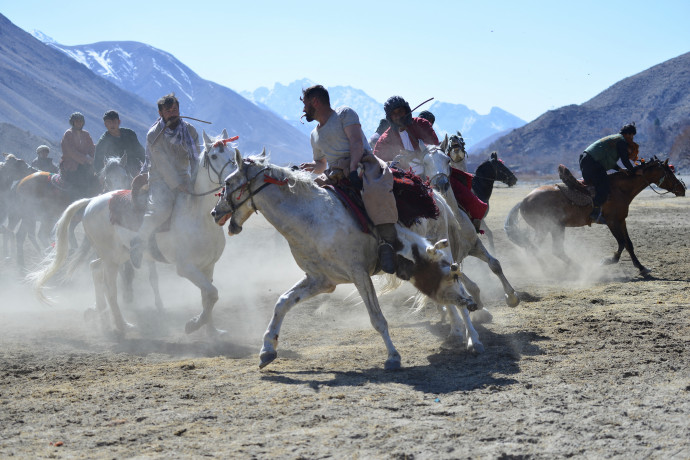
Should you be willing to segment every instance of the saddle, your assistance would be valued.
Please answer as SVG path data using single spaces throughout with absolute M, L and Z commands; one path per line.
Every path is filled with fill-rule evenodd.
M 486 214 L 488 208 L 488 204 L 479 199 L 472 191 L 472 181 L 474 175 L 455 168 L 451 168 L 451 173 L 449 177 L 449 181 L 455 197 L 456 201 L 461 209 L 472 219 L 482 219 Z
M 135 232 L 141 227 L 146 209 L 146 205 L 148 197 L 148 176 L 145 174 L 141 174 L 132 179 L 132 190 L 120 190 L 114 193 L 109 201 L 110 223 L 119 226 Z M 171 226 L 171 217 L 157 229 L 155 233 L 165 232 L 170 230 Z
M 396 201 L 396 206 L 398 213 L 398 221 L 403 225 L 409 228 L 423 218 L 437 219 L 440 213 L 433 196 L 433 192 L 428 181 L 424 181 L 410 170 L 406 171 L 397 168 L 391 167 L 394 179 L 393 193 Z M 364 233 L 371 233 L 373 224 L 366 212 L 360 191 L 354 188 L 346 177 L 341 177 L 336 180 L 330 175 L 330 183 L 321 186 L 332 191 L 351 213 Z
M 595 192 L 595 187 L 586 185 L 583 180 L 577 180 L 565 165 L 560 164 L 558 168 L 559 176 L 563 183 L 556 185 L 560 192 L 572 203 L 577 206 L 593 206 L 593 199 Z

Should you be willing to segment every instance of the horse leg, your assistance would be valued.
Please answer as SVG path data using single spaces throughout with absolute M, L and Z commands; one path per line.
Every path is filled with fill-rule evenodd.
M 459 277 L 462 284 L 477 305 L 477 309 L 470 314 L 474 318 L 473 321 L 480 323 L 490 323 L 492 320 L 492 314 L 482 305 L 479 286 L 461 271 Z
M 401 368 L 401 359 L 400 355 L 393 344 L 389 334 L 387 322 L 381 310 L 371 278 L 363 272 L 355 278 L 354 283 L 358 290 L 367 308 L 372 326 L 376 329 L 382 337 L 388 352 L 388 357 L 384 365 L 384 370 L 395 370 Z
M 160 293 L 159 284 L 159 280 L 155 261 L 149 259 L 148 263 L 149 273 L 148 277 L 150 285 L 153 291 L 154 295 L 155 306 L 160 313 L 164 312 L 164 307 Z
M 460 308 L 460 312 L 465 325 L 467 337 L 467 349 L 471 352 L 476 354 L 479 353 L 483 353 L 485 350 L 483 344 L 479 341 L 479 336 L 472 323 L 470 314 L 467 308 L 463 306 Z
M 283 321 L 287 313 L 293 306 L 299 302 L 313 297 L 321 293 L 332 292 L 336 287 L 326 279 L 317 279 L 309 274 L 305 274 L 305 276 L 291 288 L 281 295 L 274 307 L 274 312 L 271 320 L 263 336 L 263 345 L 260 352 L 260 363 L 259 367 L 262 368 L 266 366 L 276 359 L 277 355 L 276 351 L 280 329 Z
M 123 281 L 124 286 L 123 289 L 123 298 L 126 303 L 131 303 L 133 299 L 133 289 L 134 269 L 130 261 L 127 261 L 121 266 L 119 271 Z M 70 235 L 71 240 L 72 235 Z
M 103 273 L 106 296 L 115 324 L 116 328 L 120 333 L 124 333 L 127 329 L 135 327 L 131 324 L 126 322 L 123 317 L 120 309 L 117 297 L 117 279 L 119 267 L 117 263 L 103 261 Z
M 96 308 L 89 308 L 84 313 L 84 317 L 86 321 L 93 320 L 97 314 L 101 320 L 101 325 L 103 332 L 107 331 L 109 328 L 108 318 L 106 314 L 107 310 L 107 303 L 105 295 L 105 278 L 103 268 L 103 263 L 101 259 L 94 259 L 89 265 L 91 270 L 96 302 Z
M 26 237 L 30 229 L 33 233 L 33 225 L 28 224 L 28 219 L 22 219 L 22 220 L 15 236 L 16 256 L 16 262 L 20 272 L 23 272 L 25 264 L 24 251 L 24 244 Z
M 493 235 L 492 231 L 489 228 L 484 219 L 482 219 L 480 229 L 483 231 L 487 238 L 490 251 L 490 252 L 494 252 L 495 250 Z
M 176 266 L 178 275 L 188 279 L 196 286 L 200 289 L 202 300 L 202 312 L 188 321 L 185 326 L 185 332 L 188 334 L 193 332 L 205 325 L 209 325 L 209 331 L 213 334 L 221 334 L 225 331 L 217 330 L 213 329 L 212 312 L 213 308 L 219 297 L 217 288 L 212 283 L 213 264 L 204 271 L 193 265 L 188 263 L 181 263 Z
M 581 270 L 580 266 L 571 259 L 566 253 L 564 247 L 565 231 L 565 227 L 558 225 L 554 225 L 551 230 L 552 242 L 552 254 L 564 262 L 569 269 L 571 268 L 576 273 L 580 272 Z
M 603 260 L 602 264 L 610 264 L 618 262 L 623 248 L 625 248 L 630 255 L 632 263 L 639 271 L 641 275 L 646 276 L 652 271 L 645 267 L 640 263 L 635 254 L 633 244 L 629 236 L 625 219 L 619 223 L 614 221 L 609 227 L 611 232 L 618 242 L 618 249 L 614 254 L 612 258 Z
M 510 307 L 514 307 L 518 305 L 520 301 L 513 287 L 512 287 L 503 273 L 502 268 L 499 261 L 490 255 L 479 239 L 477 239 L 474 246 L 470 251 L 469 254 L 487 263 L 490 269 L 500 280 L 504 290 L 506 304 Z

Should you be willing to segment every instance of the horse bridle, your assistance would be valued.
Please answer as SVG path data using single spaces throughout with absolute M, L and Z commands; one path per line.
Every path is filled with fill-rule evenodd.
M 205 196 L 216 192 L 220 190 L 224 187 L 224 178 L 223 174 L 225 170 L 230 164 L 234 164 L 234 161 L 232 159 L 227 161 L 219 171 L 215 169 L 213 165 L 209 159 L 209 154 L 206 147 L 204 151 L 204 161 L 202 166 L 206 169 L 209 181 L 214 182 L 219 184 L 219 186 L 213 189 L 206 192 L 199 193 L 191 192 L 186 192 L 190 195 L 199 197 L 200 196 Z M 211 170 L 216 176 L 215 182 L 211 175 Z M 223 151 L 224 146 L 221 146 L 221 151 Z
M 647 187 L 649 187 L 652 191 L 658 195 L 664 195 L 670 193 L 675 193 L 677 186 L 672 189 L 673 190 L 668 190 L 664 192 L 660 192 L 654 189 L 651 185 L 656 185 L 661 188 L 663 183 L 666 179 L 668 174 L 667 168 L 663 166 L 663 165 L 660 161 L 659 163 L 662 167 L 663 172 L 663 176 L 659 180 L 658 182 L 654 182 L 648 181 L 645 177 L 644 179 L 648 182 Z M 676 178 L 680 184 L 684 189 L 688 189 L 687 188 L 682 180 L 683 179 Z
M 260 186 L 252 192 L 251 184 L 260 174 L 269 169 L 268 166 L 262 168 L 249 179 L 249 165 L 256 164 L 250 160 L 245 160 L 243 164 L 247 165 L 244 171 L 246 181 L 232 190 L 224 190 L 225 199 L 229 206 L 233 215 L 242 205 L 251 200 L 252 209 L 256 210 L 256 207 L 252 198 L 269 185 L 276 183 L 276 181 L 270 181 L 265 179 L 265 183 Z M 236 204 L 232 202 L 232 197 L 237 191 L 243 191 L 248 188 L 248 195 L 244 200 L 240 201 Z M 242 194 L 236 199 L 239 200 Z

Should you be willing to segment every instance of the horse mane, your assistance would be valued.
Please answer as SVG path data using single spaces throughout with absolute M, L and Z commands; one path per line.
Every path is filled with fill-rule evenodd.
M 291 168 L 279 166 L 271 163 L 269 155 L 253 155 L 243 159 L 244 163 L 248 165 L 253 165 L 267 169 L 266 174 L 279 181 L 287 181 L 288 188 L 295 193 L 301 190 L 311 189 L 318 186 L 314 182 L 311 173 L 301 170 L 292 170 Z

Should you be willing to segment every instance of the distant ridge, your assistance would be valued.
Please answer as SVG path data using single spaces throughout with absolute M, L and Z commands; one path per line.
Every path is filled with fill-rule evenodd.
M 508 164 L 519 166 L 520 171 L 541 174 L 555 174 L 559 163 L 579 171 L 578 159 L 581 152 L 591 143 L 603 136 L 617 132 L 624 123 L 635 121 L 638 133 L 634 140 L 640 144 L 640 155 L 648 158 L 655 154 L 663 158 L 670 157 L 679 167 L 690 168 L 690 82 L 690 53 L 686 53 L 618 82 L 582 105 L 571 105 L 547 112 L 529 124 L 514 130 L 489 145 L 478 154 L 481 158 L 495 149 Z

